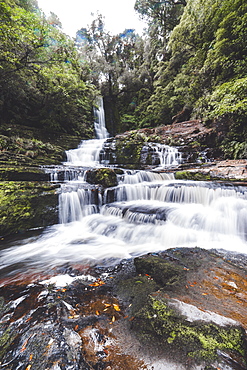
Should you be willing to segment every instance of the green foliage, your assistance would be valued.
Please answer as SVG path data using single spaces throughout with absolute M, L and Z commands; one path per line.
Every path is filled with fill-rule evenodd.
M 224 119 L 226 130 L 229 126 L 231 140 L 240 140 L 241 134 L 245 139 L 246 95 L 246 83 L 245 78 L 247 70 L 246 58 L 247 54 L 246 37 L 247 26 L 246 22 L 247 6 L 242 0 L 220 0 L 189 0 L 178 25 L 174 28 L 170 35 L 166 60 L 160 61 L 155 70 L 154 83 L 153 81 L 154 90 L 151 96 L 146 101 L 146 108 L 141 117 L 140 126 L 155 125 L 167 124 L 172 122 L 172 117 L 185 107 L 194 107 L 193 116 L 208 120 Z
M 93 86 L 87 82 L 87 67 L 81 65 L 73 42 L 57 28 L 58 22 L 47 21 L 37 8 L 35 2 L 22 0 L 18 1 L 6 0 L 0 2 L 0 16 L 1 20 L 0 37 L 0 47 L 1 51 L 0 62 L 0 123 L 23 124 L 35 127 L 45 127 L 47 131 L 52 132 L 56 131 L 77 134 L 85 137 L 91 136 L 90 129 L 92 121 L 92 109 L 95 93 Z
M 149 68 L 142 67 L 145 61 L 144 42 L 132 29 L 127 29 L 117 35 L 112 35 L 105 29 L 104 20 L 102 15 L 98 15 L 97 19 L 94 20 L 88 29 L 83 28 L 77 32 L 77 47 L 79 48 L 80 58 L 84 63 L 88 63 L 90 67 L 88 76 L 95 85 L 100 88 L 105 102 L 107 128 L 113 135 L 127 129 L 131 125 L 136 125 L 138 121 L 136 114 L 129 124 L 126 120 L 127 116 L 132 115 L 139 101 L 138 92 L 142 89 L 150 86 L 150 75 Z M 103 81 L 99 84 L 103 77 Z

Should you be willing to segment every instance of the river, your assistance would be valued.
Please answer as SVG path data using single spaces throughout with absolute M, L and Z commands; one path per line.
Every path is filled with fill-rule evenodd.
M 67 152 L 67 162 L 57 168 L 47 169 L 51 174 L 51 181 L 62 183 L 59 191 L 59 211 L 60 223 L 47 228 L 42 234 L 10 243 L 0 252 L 1 266 L 1 276 L 12 276 L 28 272 L 45 273 L 53 268 L 67 264 L 99 265 L 108 266 L 129 258 L 151 252 L 157 252 L 173 247 L 199 247 L 209 249 L 215 248 L 242 253 L 246 253 L 247 211 L 247 193 L 245 187 L 213 182 L 199 182 L 175 180 L 172 168 L 181 162 L 181 156 L 177 149 L 159 144 L 153 144 L 160 157 L 160 165 L 152 171 L 122 170 L 118 177 L 118 186 L 102 190 L 99 186 L 87 184 L 86 178 L 88 169 L 105 167 L 107 163 L 104 159 L 103 144 L 109 135 L 105 127 L 104 111 L 102 104 L 97 112 L 97 119 L 95 123 L 96 139 L 83 141 L 78 148 Z M 58 172 L 63 172 L 64 181 L 59 181 Z
M 91 370 L 95 369 L 134 370 L 203 370 L 207 368 L 204 359 L 192 360 L 201 347 L 206 353 L 214 351 L 214 357 L 208 363 L 223 369 L 245 369 L 243 350 L 237 360 L 219 349 L 234 348 L 236 341 L 235 334 L 243 333 L 242 329 L 224 329 L 224 334 L 214 325 L 239 325 L 231 318 L 232 306 L 239 316 L 235 318 L 242 320 L 246 315 L 246 277 L 243 270 L 231 264 L 231 255 L 227 254 L 227 261 L 215 254 L 196 247 L 246 253 L 247 195 L 245 187 L 224 183 L 175 180 L 173 172 L 183 158 L 176 148 L 153 143 L 154 153 L 159 156 L 159 165 L 151 171 L 121 169 L 116 165 L 110 167 L 117 172 L 117 185 L 107 188 L 87 183 L 88 170 L 109 167 L 104 154 L 104 143 L 108 137 L 105 125 L 103 108 L 101 104 L 95 125 L 96 139 L 83 141 L 78 148 L 67 151 L 67 161 L 59 166 L 46 168 L 53 182 L 58 185 L 59 211 L 59 223 L 47 228 L 41 233 L 37 231 L 5 244 L 0 253 L 1 268 L 0 293 L 0 365 L 2 369 L 17 370 Z M 146 315 L 142 308 L 148 309 L 151 298 L 158 305 L 149 318 L 151 323 L 158 320 L 149 340 L 150 327 L 145 331 Z M 170 325 L 171 308 L 168 312 L 163 300 L 169 297 L 172 308 L 178 304 L 183 308 L 183 315 L 190 313 L 189 320 L 178 314 Z M 150 266 L 147 270 L 139 271 L 136 262 L 146 258 L 161 263 L 158 272 Z M 160 336 L 160 331 L 167 326 L 171 332 Z M 135 267 L 132 258 L 152 252 L 150 255 L 135 260 Z M 178 345 L 169 347 L 176 336 L 178 332 Z M 174 248 L 171 252 L 156 254 L 170 248 Z M 208 339 L 213 335 L 212 340 L 207 348 Z M 147 334 L 147 343 L 143 335 L 142 330 Z M 205 325 L 200 320 L 214 323 Z M 175 276 L 178 272 L 179 276 L 176 284 Z M 157 283 L 166 274 L 164 281 Z M 180 335 L 180 327 L 185 331 Z M 169 319 L 166 324 L 166 311 Z M 142 335 L 137 338 L 140 329 Z

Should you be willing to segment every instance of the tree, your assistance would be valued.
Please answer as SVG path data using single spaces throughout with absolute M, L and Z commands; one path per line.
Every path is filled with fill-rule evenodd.
M 81 65 L 73 41 L 55 27 L 50 25 L 42 14 L 35 7 L 35 11 L 29 11 L 30 2 L 21 1 L 25 6 L 19 6 L 19 1 L 6 0 L 0 2 L 1 25 L 0 34 L 0 123 L 7 123 L 24 124 L 36 127 L 45 127 L 47 131 L 59 131 L 82 134 L 90 131 L 92 120 L 92 108 L 95 95 L 93 86 L 86 81 L 87 68 Z
M 132 101 L 132 95 L 139 90 L 142 85 L 141 79 L 142 77 L 138 75 L 140 66 L 144 63 L 143 54 L 143 43 L 140 37 L 132 29 L 128 29 L 117 35 L 112 35 L 105 29 L 104 20 L 102 15 L 98 15 L 97 19 L 94 20 L 88 29 L 83 28 L 77 32 L 77 45 L 80 51 L 81 60 L 89 63 L 92 72 L 91 77 L 93 83 L 100 88 L 105 100 L 106 116 L 108 129 L 112 134 L 120 132 L 124 129 L 121 118 L 123 105 L 129 105 Z M 124 110 L 127 113 L 128 108 Z
M 240 102 L 238 86 L 243 86 L 243 79 L 247 72 L 246 58 L 247 54 L 246 43 L 246 25 L 247 3 L 241 0 L 188 0 L 187 4 L 178 25 L 171 32 L 167 48 L 167 59 L 160 61 L 157 65 L 154 80 L 154 92 L 149 99 L 146 110 L 142 117 L 142 125 L 159 125 L 172 122 L 172 117 L 185 107 L 193 109 L 193 116 L 202 118 L 206 120 L 223 119 L 224 123 L 229 129 L 229 135 L 233 138 L 244 139 L 246 135 L 244 113 L 244 104 L 246 104 L 246 90 L 242 89 L 242 98 Z M 227 107 L 227 95 L 233 103 Z M 214 100 L 217 106 L 212 105 Z

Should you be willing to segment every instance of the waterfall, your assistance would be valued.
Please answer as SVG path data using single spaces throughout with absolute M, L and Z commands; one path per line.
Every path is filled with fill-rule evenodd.
M 102 97 L 98 99 L 98 103 L 99 109 L 94 108 L 95 118 L 96 118 L 95 121 L 94 125 L 95 131 L 96 139 L 107 139 L 109 136 L 109 134 L 105 126 L 105 115 L 103 102 L 103 98 Z
M 159 155 L 160 161 L 160 165 L 159 167 L 163 168 L 165 167 L 176 166 L 182 163 L 182 159 L 181 154 L 178 150 L 177 148 L 171 147 L 170 147 L 166 145 L 159 144 L 157 147 L 157 152 Z
M 107 189 L 86 182 L 86 173 L 89 167 L 99 167 L 104 161 L 102 147 L 108 135 L 105 125 L 102 99 L 96 112 L 95 125 L 96 139 L 83 141 L 77 149 L 67 151 L 67 162 L 50 170 L 53 181 L 62 182 L 59 192 L 59 213 L 60 223 L 49 228 L 36 239 L 27 239 L 0 251 L 1 268 L 9 271 L 16 270 L 18 264 L 22 270 L 36 268 L 47 269 L 68 263 L 91 264 L 112 264 L 124 259 L 150 252 L 162 251 L 172 247 L 195 247 L 224 249 L 243 253 L 247 253 L 247 191 L 245 186 L 237 186 L 212 182 L 202 182 L 175 180 L 174 174 L 163 170 L 181 163 L 181 156 L 177 149 L 161 144 L 150 143 L 144 144 L 153 155 L 154 165 L 160 165 L 154 170 L 121 170 L 117 172 L 118 185 Z
M 155 153 L 159 160 L 160 164 L 156 169 L 160 169 L 173 166 L 177 166 L 182 163 L 182 156 L 180 152 L 179 152 L 177 148 L 162 144 L 156 143 L 151 143 L 152 147 Z
M 70 165 L 79 166 L 92 167 L 96 166 L 100 166 L 100 164 L 104 162 L 104 156 L 103 145 L 105 141 L 109 136 L 109 134 L 105 126 L 105 117 L 103 103 L 103 98 L 98 98 L 98 109 L 94 108 L 95 119 L 94 126 L 96 138 L 91 140 L 82 141 L 78 148 L 76 149 L 66 151 L 67 159 L 66 164 Z

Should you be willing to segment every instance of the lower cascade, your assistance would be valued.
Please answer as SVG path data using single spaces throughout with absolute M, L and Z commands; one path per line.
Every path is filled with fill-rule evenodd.
M 46 170 L 57 187 L 59 223 L 46 228 L 43 232 L 36 230 L 29 233 L 29 238 L 19 235 L 0 250 L 0 342 L 5 352 L 0 353 L 0 368 L 12 370 L 77 370 L 86 369 L 167 370 L 246 369 L 245 365 L 246 331 L 246 317 L 247 283 L 246 274 L 247 260 L 243 256 L 247 250 L 247 192 L 245 186 L 205 181 L 176 180 L 173 171 L 182 161 L 181 155 L 176 148 L 154 143 L 147 143 L 154 157 L 152 169 L 146 170 L 125 169 L 107 163 L 104 152 L 104 143 L 108 136 L 104 123 L 104 117 L 101 113 L 96 122 L 95 131 L 98 138 L 82 142 L 78 148 L 67 152 L 67 163 Z M 240 263 L 239 268 L 235 262 L 238 257 Z M 233 351 L 236 347 L 238 358 Z
M 100 101 L 95 130 L 98 138 L 82 142 L 78 148 L 67 152 L 67 161 L 63 166 L 50 170 L 51 180 L 61 182 L 59 193 L 59 217 L 60 223 L 48 228 L 39 236 L 13 243 L 0 252 L 2 273 L 9 273 L 33 268 L 38 269 L 51 268 L 65 263 L 110 264 L 149 252 L 159 252 L 171 247 L 197 246 L 207 249 L 215 248 L 246 253 L 247 225 L 247 193 L 245 187 L 212 183 L 175 180 L 172 172 L 158 172 L 163 166 L 178 164 L 181 160 L 180 154 L 173 148 L 159 144 L 153 146 L 160 157 L 160 166 L 153 171 L 135 170 L 116 170 L 117 185 L 107 188 L 87 183 L 87 171 L 92 167 L 102 166 L 102 145 L 109 135 L 105 127 L 102 101 Z
M 1 265 L 2 271 L 21 270 L 31 268 L 41 269 L 61 265 L 65 263 L 110 264 L 149 252 L 157 252 L 172 247 L 179 247 L 183 246 L 224 249 L 246 253 L 247 225 L 247 193 L 245 187 L 229 185 L 221 185 L 210 182 L 199 182 L 175 180 L 173 173 L 161 173 L 149 171 L 123 170 L 121 174 L 117 174 L 118 186 L 104 189 L 99 186 L 91 185 L 86 182 L 86 170 L 78 169 L 76 177 L 74 167 L 72 171 L 62 184 L 59 193 L 59 205 L 60 223 L 49 228 L 39 237 L 15 243 L 9 248 L 1 251 Z

